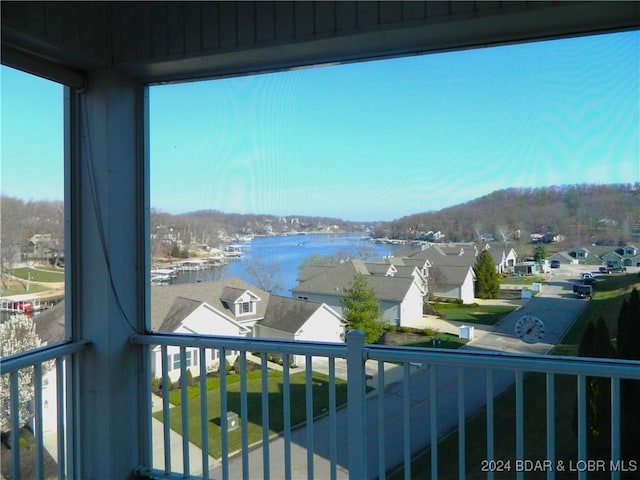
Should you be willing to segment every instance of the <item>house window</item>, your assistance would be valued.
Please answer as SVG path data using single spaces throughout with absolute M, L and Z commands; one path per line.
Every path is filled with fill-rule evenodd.
M 172 370 L 176 370 L 181 368 L 180 353 L 175 353 L 177 354 L 173 354 L 172 361 Z M 190 367 L 192 365 L 192 361 L 191 356 L 192 352 L 190 351 L 186 351 L 186 367 Z
M 241 313 L 243 314 L 252 313 L 252 303 L 250 302 L 243 302 L 241 306 Z

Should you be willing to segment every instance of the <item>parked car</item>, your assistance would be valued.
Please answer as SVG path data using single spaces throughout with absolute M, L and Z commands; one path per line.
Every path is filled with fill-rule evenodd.
M 603 274 L 608 274 L 610 273 L 610 269 L 608 267 L 604 266 L 600 266 L 599 268 L 599 272 Z
M 560 268 L 560 261 L 558 260 L 552 260 L 550 263 L 550 267 L 553 268 Z
M 574 284 L 574 293 L 576 293 L 579 299 L 580 298 L 590 298 L 592 297 L 593 289 L 591 285 L 580 285 Z
M 625 273 L 626 271 L 626 267 L 622 266 L 618 267 L 609 267 L 609 271 L 612 273 Z
M 584 278 L 582 281 L 582 285 L 590 285 L 595 291 L 596 279 L 591 277 L 592 278 Z
M 587 278 L 593 278 L 593 276 L 591 272 L 585 272 L 581 273 L 581 279 L 583 280 Z

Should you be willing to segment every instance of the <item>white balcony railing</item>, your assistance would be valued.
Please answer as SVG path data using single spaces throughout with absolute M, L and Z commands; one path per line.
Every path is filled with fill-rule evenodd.
M 480 470 L 481 465 L 466 465 L 467 452 L 476 445 L 465 433 L 466 419 L 486 407 L 486 451 L 483 455 L 489 467 L 495 460 L 494 398 L 515 383 L 515 458 L 512 466 L 515 478 L 523 478 L 525 468 L 515 472 L 516 461 L 525 462 L 525 397 L 523 391 L 524 375 L 530 372 L 546 374 L 546 391 L 535 392 L 547 400 L 540 419 L 546 426 L 546 450 L 544 459 L 550 466 L 556 463 L 556 414 L 574 415 L 556 411 L 555 376 L 573 376 L 577 385 L 577 450 L 576 465 L 587 465 L 587 434 L 586 391 L 589 376 L 609 379 L 611 387 L 611 465 L 620 465 L 620 381 L 626 379 L 640 380 L 639 362 L 544 356 L 528 356 L 479 352 L 365 345 L 360 332 L 350 332 L 345 345 L 159 334 L 134 337 L 134 343 L 159 346 L 162 353 L 162 436 L 154 436 L 153 441 L 162 443 L 163 458 L 154 458 L 154 465 L 140 470 L 155 478 L 196 474 L 205 478 L 385 478 L 391 470 L 404 466 L 404 478 L 411 478 L 411 459 L 431 445 L 431 478 L 437 479 L 443 471 L 438 464 L 438 439 L 458 428 L 458 477 L 464 479 L 467 472 Z M 180 348 L 181 387 L 186 386 L 186 349 L 198 349 L 200 366 L 205 365 L 212 349 L 218 350 L 220 359 L 229 351 L 239 352 L 241 443 L 235 452 L 229 446 L 227 372 L 220 370 L 220 458 L 213 458 L 206 454 L 209 445 L 207 395 L 200 395 L 201 454 L 195 456 L 189 451 L 195 446 L 188 440 L 189 412 L 185 387 L 181 391 L 180 422 L 183 435 L 181 451 L 171 448 L 168 391 L 167 348 Z M 253 443 L 249 438 L 249 418 L 268 418 L 271 406 L 267 380 L 267 357 L 274 353 L 284 358 L 282 369 L 282 393 L 283 431 L 277 435 L 270 432 L 268 421 L 263 421 L 261 438 Z M 296 357 L 306 376 L 303 400 L 304 422 L 293 426 L 290 417 L 293 388 L 289 361 Z M 249 411 L 248 397 L 256 394 L 247 390 L 247 358 L 257 356 L 261 371 L 260 414 Z M 328 374 L 328 405 L 320 418 L 314 410 L 314 397 L 321 394 L 312 381 L 312 370 Z M 337 383 L 347 379 L 347 404 L 342 409 L 336 402 Z M 206 392 L 206 379 L 202 374 L 199 384 L 200 392 Z M 586 478 L 589 469 L 577 469 L 577 478 Z M 555 468 L 549 468 L 546 477 L 555 479 Z M 620 469 L 612 468 L 611 478 L 619 478 Z M 487 468 L 486 478 L 493 478 L 492 468 Z
M 10 450 L 10 479 L 32 478 L 51 478 L 53 472 L 48 471 L 53 464 L 58 479 L 76 477 L 74 422 L 72 403 L 73 376 L 71 370 L 76 354 L 91 345 L 84 341 L 50 346 L 2 358 L 0 365 L 0 375 L 8 377 L 9 391 L 2 391 L 3 421 L 8 420 L 8 426 L 2 425 L 10 432 L 6 444 Z M 24 449 L 27 440 L 21 435 L 25 430 L 32 433 L 33 444 Z M 26 409 L 28 418 L 14 413 Z
M 159 357 L 161 368 L 158 372 L 149 369 L 144 389 L 150 389 L 153 375 L 161 382 L 160 393 L 148 406 L 149 434 L 150 464 L 131 467 L 140 478 L 332 478 L 386 478 L 394 469 L 403 468 L 404 478 L 411 478 L 412 459 L 430 446 L 430 477 L 436 479 L 454 465 L 439 465 L 438 440 L 457 429 L 457 470 L 459 479 L 481 467 L 466 461 L 480 444 L 465 431 L 469 417 L 486 410 L 482 455 L 489 467 L 496 459 L 496 439 L 504 432 L 496 431 L 496 397 L 515 383 L 513 461 L 526 461 L 525 440 L 531 443 L 524 425 L 530 393 L 525 397 L 524 386 L 526 373 L 544 373 L 544 389 L 533 394 L 544 399 L 545 408 L 536 414 L 545 426 L 545 461 L 555 464 L 558 415 L 576 415 L 577 435 L 575 465 L 587 465 L 587 387 L 590 377 L 604 377 L 610 387 L 610 465 L 621 465 L 621 381 L 640 380 L 639 362 L 543 356 L 528 356 L 482 352 L 365 345 L 361 332 L 350 332 L 345 345 L 168 334 L 134 335 L 132 343 L 141 347 L 141 356 L 148 352 Z M 33 424 L 35 456 L 35 478 L 42 478 L 46 435 L 43 426 L 43 391 L 41 365 L 54 359 L 56 366 L 57 428 L 54 452 L 58 478 L 73 478 L 78 470 L 75 440 L 70 390 L 74 388 L 69 367 L 77 354 L 88 343 L 68 343 L 2 359 L 2 373 L 11 376 L 10 401 L 14 411 L 18 411 L 18 371 L 33 369 L 35 394 Z M 213 359 L 227 358 L 230 351 L 237 357 L 238 374 L 219 368 L 218 387 L 208 390 L 207 375 L 199 375 L 194 384 L 195 398 L 190 401 L 187 368 L 196 372 Z M 555 384 L 560 377 L 572 377 L 577 393 L 572 411 L 557 412 Z M 171 370 L 179 369 L 179 406 L 170 406 Z M 19 449 L 12 449 L 12 478 L 23 478 Z M 10 443 L 18 444 L 19 421 L 12 418 Z M 258 381 L 250 372 L 250 360 L 259 365 Z M 312 372 L 325 373 L 326 383 L 313 380 Z M 281 367 L 268 361 L 272 354 L 284 359 Z M 279 368 L 275 390 L 268 373 Z M 620 478 L 621 468 L 610 468 L 610 478 Z M 238 415 L 236 430 L 228 413 L 233 409 Z M 217 420 L 220 428 L 210 435 L 210 421 Z M 577 469 L 576 478 L 587 478 L 588 469 Z M 216 412 L 210 411 L 211 396 L 216 396 Z M 513 470 L 512 477 L 522 478 L 525 470 Z M 555 469 L 546 470 L 546 478 L 555 478 Z M 492 468 L 487 468 L 486 478 L 493 478 Z M 295 376 L 300 371 L 304 380 Z

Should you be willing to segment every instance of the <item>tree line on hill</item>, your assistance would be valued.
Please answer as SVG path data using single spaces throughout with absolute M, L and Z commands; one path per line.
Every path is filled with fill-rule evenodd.
M 477 241 L 490 236 L 501 242 L 520 240 L 527 243 L 532 233 L 561 235 L 567 244 L 574 245 L 588 242 L 606 245 L 617 245 L 630 242 L 630 232 L 640 233 L 640 181 L 633 184 L 590 184 L 555 186 L 539 188 L 512 188 L 500 190 L 462 204 L 438 210 L 412 214 L 393 221 L 378 225 L 376 236 L 388 236 L 392 238 L 414 238 L 417 232 L 440 231 L 446 235 L 444 241 Z
M 593 244 L 619 245 L 632 242 L 634 232 L 640 237 L 640 181 L 633 184 L 574 185 L 537 188 L 512 188 L 498 191 L 465 203 L 439 210 L 413 214 L 388 222 L 353 222 L 335 218 L 297 215 L 281 216 L 274 215 L 225 213 L 217 210 L 204 210 L 172 215 L 152 208 L 150 218 L 152 235 L 163 240 L 172 239 L 181 244 L 199 243 L 214 246 L 224 235 L 283 233 L 314 231 L 320 227 L 336 227 L 339 231 L 356 232 L 371 228 L 375 237 L 414 239 L 419 232 L 440 231 L 445 234 L 444 241 L 478 241 L 490 237 L 502 242 L 520 241 L 527 244 L 531 233 L 549 233 L 561 235 L 567 245 Z M 27 240 L 36 233 L 50 234 L 64 244 L 64 207 L 62 201 L 25 200 L 0 194 L 0 210 L 2 214 L 2 248 Z M 152 249 L 163 244 L 165 249 L 171 241 L 152 242 Z

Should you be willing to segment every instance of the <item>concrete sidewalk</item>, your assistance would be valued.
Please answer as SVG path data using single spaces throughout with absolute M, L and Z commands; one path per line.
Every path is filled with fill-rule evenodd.
M 165 470 L 164 456 L 165 452 L 164 443 L 164 430 L 162 422 L 152 417 L 152 431 L 153 445 L 152 456 L 153 468 L 160 470 Z M 184 473 L 183 454 L 183 440 L 181 435 L 171 429 L 169 431 L 169 447 L 171 454 L 171 471 L 174 473 Z M 201 476 L 203 471 L 202 458 L 202 450 L 194 444 L 189 441 L 189 471 L 191 475 Z M 163 405 L 162 398 L 152 393 L 152 412 L 162 411 Z M 208 455 L 209 469 L 217 466 L 220 461 Z M 170 404 L 170 410 L 176 407 Z

